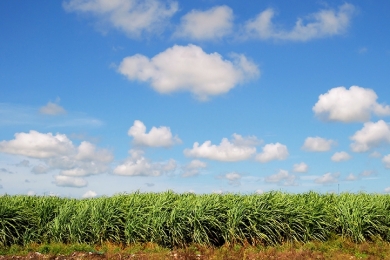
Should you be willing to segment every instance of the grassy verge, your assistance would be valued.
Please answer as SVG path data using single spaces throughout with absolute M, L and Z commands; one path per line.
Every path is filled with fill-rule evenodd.
M 273 246 L 267 246 L 259 245 L 255 246 L 247 244 L 228 244 L 218 247 L 213 247 L 197 244 L 193 244 L 183 248 L 177 248 L 171 249 L 160 246 L 154 243 L 140 243 L 123 246 L 118 244 L 108 243 L 93 246 L 85 244 L 65 244 L 61 243 L 41 244 L 29 244 L 25 246 L 11 245 L 13 246 L 0 248 L 0 259 L 15 259 L 17 255 L 19 259 L 249 259 L 286 259 L 290 260 L 299 259 L 390 259 L 390 243 L 383 241 L 379 239 L 368 242 L 356 243 L 341 237 L 336 237 L 324 242 L 315 241 L 303 243 L 299 242 L 291 243 L 285 243 Z

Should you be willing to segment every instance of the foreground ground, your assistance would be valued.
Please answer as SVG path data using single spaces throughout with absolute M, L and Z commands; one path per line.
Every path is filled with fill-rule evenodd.
M 338 238 L 327 242 L 291 243 L 270 247 L 243 245 L 226 245 L 218 248 L 214 248 L 197 245 L 193 245 L 187 248 L 170 250 L 151 243 L 126 246 L 126 247 L 108 243 L 100 246 L 92 246 L 80 244 L 69 245 L 59 244 L 38 245 L 32 244 L 24 247 L 16 246 L 0 249 L 0 260 L 5 259 L 103 259 L 185 259 L 256 259 L 286 259 L 290 260 L 301 259 L 390 259 L 390 243 L 379 240 L 372 242 L 366 242 L 357 244 L 345 239 Z

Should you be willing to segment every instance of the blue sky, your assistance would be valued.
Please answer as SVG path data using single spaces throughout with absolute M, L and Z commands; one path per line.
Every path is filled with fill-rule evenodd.
M 260 193 L 275 190 L 290 192 L 305 192 L 311 190 L 319 192 L 390 192 L 390 99 L 390 39 L 387 29 L 390 22 L 387 13 L 390 3 L 384 2 L 380 4 L 363 1 L 248 1 L 243 5 L 236 1 L 91 0 L 39 1 L 29 2 L 14 0 L 0 3 L 0 126 L 0 194 L 52 194 L 75 197 L 91 197 L 139 190 L 143 192 L 158 192 L 170 189 L 179 192 L 209 193 L 214 192 Z

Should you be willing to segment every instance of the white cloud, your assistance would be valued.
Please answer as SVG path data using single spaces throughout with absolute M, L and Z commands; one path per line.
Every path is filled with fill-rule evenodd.
M 64 108 L 57 104 L 56 103 L 48 102 L 47 105 L 44 106 L 39 109 L 39 112 L 42 114 L 51 115 L 55 115 L 66 114 L 66 112 Z
M 262 194 L 265 192 L 261 189 L 258 189 L 254 192 L 257 194 Z
M 366 177 L 371 177 L 376 175 L 376 172 L 372 170 L 365 170 L 359 174 L 361 175 L 359 176 Z
M 82 198 L 93 198 L 97 196 L 97 193 L 93 191 L 90 190 L 88 191 L 84 194 L 83 193 Z
M 281 26 L 273 24 L 272 19 L 275 14 L 274 10 L 270 8 L 262 12 L 254 19 L 247 21 L 244 27 L 247 35 L 251 37 L 259 38 L 263 40 L 272 39 L 279 40 L 302 41 L 306 41 L 318 38 L 324 38 L 345 33 L 350 23 L 353 13 L 354 15 L 355 10 L 354 6 L 350 4 L 344 4 L 339 7 L 337 11 L 331 9 L 321 10 L 317 13 L 313 13 L 304 18 L 298 18 L 294 27 L 290 31 L 281 29 L 277 29 Z
M 28 197 L 29 196 L 33 196 L 36 195 L 35 191 L 30 190 L 30 191 L 27 192 Z
M 207 167 L 207 164 L 199 160 L 193 160 L 183 168 L 183 172 L 182 176 L 185 177 L 195 176 L 199 174 L 201 170 Z
M 346 178 L 347 181 L 354 181 L 358 179 L 358 177 L 352 173 L 350 173 Z
M 233 22 L 233 13 L 232 9 L 227 6 L 217 6 L 205 11 L 193 10 L 185 15 L 181 19 L 181 23 L 174 35 L 177 37 L 181 37 L 196 40 L 211 40 L 220 39 L 225 36 L 232 32 Z
M 240 174 L 236 172 L 230 172 L 228 173 L 227 173 L 218 177 L 218 178 L 228 180 L 229 184 L 232 185 L 240 185 L 240 179 L 242 178 L 241 174 Z
M 221 161 L 240 161 L 248 159 L 256 153 L 256 145 L 260 142 L 257 138 L 252 136 L 248 137 L 243 137 L 237 134 L 233 134 L 233 138 L 230 142 L 227 138 L 223 138 L 219 145 L 212 145 L 210 141 L 206 141 L 201 145 L 197 142 L 195 142 L 192 149 L 185 149 L 184 154 L 188 157 L 206 158 L 207 159 Z
M 386 193 L 390 193 L 390 187 L 388 187 L 384 189 L 385 194 Z
M 113 160 L 113 156 L 111 152 L 105 149 L 100 149 L 88 142 L 84 141 L 78 146 L 75 146 L 67 136 L 63 134 L 42 133 L 32 130 L 28 133 L 16 133 L 13 140 L 0 142 L 0 152 L 31 157 L 39 159 L 43 164 L 33 167 L 32 172 L 37 174 L 46 172 L 50 170 L 57 169 L 62 170 L 60 175 L 77 176 L 83 176 L 107 172 L 109 169 L 109 163 Z
M 304 173 L 306 173 L 308 170 L 308 165 L 306 163 L 302 162 L 301 163 L 295 164 L 293 166 L 293 172 Z
M 382 158 L 382 162 L 384 163 L 386 168 L 390 169 L 390 154 L 387 155 Z
M 328 172 L 322 176 L 315 179 L 315 182 L 321 184 L 326 184 L 338 182 L 338 179 L 340 175 L 339 173 L 332 173 Z
M 348 89 L 341 87 L 333 88 L 326 93 L 319 96 L 319 100 L 312 108 L 316 116 L 325 121 L 338 121 L 347 123 L 352 122 L 366 122 L 370 120 L 371 114 L 374 114 L 378 116 L 383 116 L 390 115 L 390 106 L 380 104 L 376 101 L 378 97 L 372 89 L 364 88 L 357 86 L 352 86 Z
M 159 176 L 165 173 L 173 172 L 176 168 L 176 162 L 172 159 L 167 162 L 161 163 L 163 162 L 153 162 L 143 156 L 143 151 L 139 150 L 129 150 L 130 157 L 125 161 L 114 169 L 113 173 L 117 175 L 132 176 Z
M 331 158 L 332 161 L 337 162 L 346 161 L 352 158 L 347 152 L 341 151 L 343 152 L 336 152 Z
M 165 5 L 162 1 L 156 0 L 85 0 L 70 0 L 63 3 L 64 9 L 69 12 L 74 12 L 92 14 L 98 18 L 98 24 L 102 30 L 102 26 L 108 26 L 113 27 L 121 31 L 125 32 L 128 37 L 137 38 L 144 34 L 148 34 L 161 32 L 168 20 L 178 9 L 178 3 L 175 1 L 171 1 Z
M 375 147 L 377 147 L 383 144 L 390 144 L 390 128 L 388 124 L 382 120 L 377 121 L 376 123 L 370 122 L 365 123 L 362 129 L 358 131 L 350 138 L 353 142 L 350 146 L 353 152 L 365 152 Z
M 72 143 L 66 136 L 67 135 L 59 134 L 54 135 L 51 133 L 44 134 L 33 130 L 28 133 L 15 133 L 15 139 L 8 141 L 0 141 L 0 152 L 12 154 L 22 155 L 34 158 L 47 158 L 55 156 L 65 155 L 69 154 L 73 151 L 74 147 Z
M 79 188 L 84 187 L 88 185 L 88 183 L 85 179 L 76 177 L 73 177 L 67 176 L 58 175 L 53 177 L 55 178 L 54 184 L 58 185 L 56 186 L 67 187 L 75 187 Z
M 140 120 L 135 120 L 133 126 L 128 130 L 128 135 L 133 137 L 133 143 L 140 146 L 159 147 L 169 147 L 175 144 L 181 143 L 181 140 L 176 136 L 173 137 L 170 128 L 165 126 L 158 127 L 158 128 L 154 127 L 146 134 L 146 126 Z
M 150 82 L 151 86 L 158 92 L 163 94 L 180 91 L 188 91 L 192 93 L 200 100 L 207 100 L 209 96 L 225 94 L 238 84 L 255 77 L 259 76 L 260 73 L 256 65 L 250 61 L 243 55 L 236 54 L 232 56 L 232 61 L 228 60 L 224 60 L 220 54 L 216 53 L 207 54 L 199 47 L 191 44 L 187 46 L 180 46 L 176 45 L 158 54 L 150 59 L 147 57 L 139 54 L 124 58 L 119 66 L 118 71 L 130 80 L 137 80 L 145 82 Z
M 334 140 L 322 138 L 320 137 L 309 137 L 307 138 L 306 138 L 304 143 L 302 147 L 303 150 L 314 152 L 322 152 L 329 151 L 332 147 L 332 146 L 336 145 L 336 142 Z
M 294 175 L 289 174 L 289 172 L 285 170 L 280 170 L 277 173 L 266 177 L 265 180 L 265 182 L 272 183 L 279 183 L 286 186 L 293 186 L 297 185 L 296 180 L 296 176 Z
M 287 146 L 279 143 L 272 143 L 265 145 L 262 149 L 262 153 L 257 154 L 256 159 L 257 160 L 263 163 L 265 163 L 274 160 L 284 160 L 289 156 L 289 152 L 288 151 Z

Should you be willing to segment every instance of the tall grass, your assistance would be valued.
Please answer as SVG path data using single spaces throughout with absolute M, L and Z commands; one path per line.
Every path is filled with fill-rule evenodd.
M 142 242 L 151 242 L 168 247 L 182 247 L 193 243 L 216 246 L 228 243 L 275 244 L 291 241 L 310 241 L 314 240 L 325 241 L 335 234 L 360 243 L 374 237 L 390 241 L 390 196 L 375 194 L 320 194 L 312 192 L 300 194 L 289 194 L 278 192 L 246 195 L 232 194 L 207 194 L 203 195 L 187 194 L 177 194 L 172 192 L 156 193 L 138 193 L 121 194 L 113 196 L 81 200 L 46 196 L 0 196 L 0 246 L 6 247 L 14 244 L 43 243 L 76 243 L 101 244 L 107 242 L 127 244 Z

